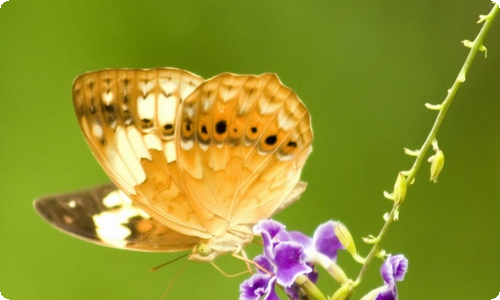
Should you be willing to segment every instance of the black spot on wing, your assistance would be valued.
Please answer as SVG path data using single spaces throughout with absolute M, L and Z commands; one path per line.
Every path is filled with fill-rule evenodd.
M 226 132 L 227 128 L 227 124 L 225 120 L 220 120 L 222 121 L 217 122 L 215 127 L 217 134 L 224 134 Z
M 273 146 L 277 141 L 277 136 L 275 135 L 271 135 L 269 136 L 265 139 L 265 143 L 270 146 Z

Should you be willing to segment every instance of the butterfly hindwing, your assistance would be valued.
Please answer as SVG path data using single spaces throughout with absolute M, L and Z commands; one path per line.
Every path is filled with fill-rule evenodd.
M 111 247 L 135 250 L 167 252 L 190 250 L 195 246 L 200 239 L 190 236 L 183 235 L 161 224 L 139 208 L 135 206 L 129 198 L 113 184 L 108 184 L 89 189 L 66 194 L 51 195 L 35 201 L 35 210 L 55 227 L 67 233 L 94 243 Z

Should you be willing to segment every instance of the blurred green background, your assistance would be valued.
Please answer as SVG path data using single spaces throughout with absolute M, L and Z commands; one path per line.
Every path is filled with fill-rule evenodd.
M 302 175 L 310 185 L 302 199 L 276 217 L 290 228 L 312 233 L 317 225 L 329 219 L 342 220 L 357 240 L 360 253 L 365 256 L 370 248 L 360 242 L 360 237 L 378 233 L 383 223 L 382 214 L 390 209 L 390 202 L 382 197 L 382 190 L 391 190 L 398 171 L 411 168 L 413 160 L 402 153 L 403 147 L 419 148 L 430 129 L 436 114 L 424 108 L 424 102 L 439 103 L 444 99 L 468 52 L 459 41 L 473 39 L 479 31 L 478 15 L 488 13 L 493 6 L 490 0 L 361 1 L 235 0 L 202 1 L 186 0 L 101 1 L 9 0 L 0 9 L 0 249 L 0 291 L 7 299 L 159 299 L 181 264 L 177 263 L 150 274 L 148 269 L 175 258 L 178 254 L 150 254 L 115 250 L 86 243 L 56 231 L 38 217 L 32 207 L 32 200 L 46 194 L 79 189 L 106 182 L 107 178 L 87 147 L 74 116 L 70 91 L 73 78 L 84 71 L 119 67 L 144 68 L 167 66 L 182 68 L 208 78 L 225 71 L 256 74 L 273 71 L 302 98 L 311 112 L 315 137 L 314 150 Z M 500 19 L 496 19 L 486 42 L 488 58 L 478 55 L 465 84 L 461 88 L 439 133 L 440 146 L 446 155 L 446 165 L 437 185 L 429 182 L 428 164 L 423 165 L 401 211 L 401 220 L 392 227 L 383 246 L 390 253 L 404 253 L 411 262 L 405 282 L 399 285 L 400 299 L 493 299 L 500 291 L 500 154 Z M 190 262 L 179 275 L 166 299 L 238 299 L 238 284 L 246 277 L 226 279 L 208 264 Z M 369 275 L 353 299 L 359 299 L 365 292 L 382 284 L 379 274 L 380 261 L 376 261 L 369 270 Z M 346 255 L 340 255 L 339 263 L 353 279 L 360 268 Z M 331 293 L 336 286 L 325 276 L 319 280 L 324 291 Z M 221 261 L 222 267 L 241 263 L 227 258 Z

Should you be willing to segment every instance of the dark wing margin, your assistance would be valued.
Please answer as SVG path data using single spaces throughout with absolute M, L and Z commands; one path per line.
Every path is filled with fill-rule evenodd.
M 172 252 L 190 250 L 199 242 L 199 238 L 184 235 L 170 229 L 152 218 L 134 205 L 132 201 L 112 183 L 88 189 L 64 194 L 49 195 L 34 201 L 34 206 L 39 215 L 56 228 L 75 237 L 100 245 L 117 248 L 149 252 Z

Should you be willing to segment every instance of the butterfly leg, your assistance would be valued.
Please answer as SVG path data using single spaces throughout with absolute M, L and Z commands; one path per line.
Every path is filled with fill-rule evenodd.
M 238 247 L 232 254 L 232 256 L 241 260 L 245 262 L 247 266 L 248 270 L 248 273 L 252 274 L 252 271 L 250 265 L 252 265 L 254 266 L 265 273 L 272 275 L 272 273 L 261 266 L 255 262 L 251 260 L 249 260 L 247 256 L 245 251 L 240 247 Z M 241 252 L 241 256 L 240 254 Z
M 248 270 L 243 271 L 238 273 L 233 274 L 229 274 L 224 271 L 212 261 L 210 261 L 210 264 L 218 271 L 223 275 L 226 277 L 231 278 L 235 277 L 245 274 L 249 273 L 248 272 Z

